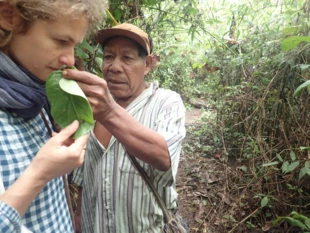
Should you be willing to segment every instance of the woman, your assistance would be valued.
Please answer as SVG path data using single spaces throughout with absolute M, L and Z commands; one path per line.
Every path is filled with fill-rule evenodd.
M 64 188 L 64 181 L 61 176 L 68 173 L 82 164 L 84 157 L 84 148 L 87 140 L 87 136 L 82 137 L 75 141 L 69 138 L 78 128 L 79 123 L 75 122 L 49 140 L 51 132 L 48 130 L 53 127 L 49 112 L 49 106 L 46 96 L 44 87 L 46 79 L 51 72 L 65 66 L 74 66 L 74 48 L 96 24 L 103 20 L 105 15 L 100 10 L 104 10 L 107 4 L 106 0 L 4 0 L 0 1 L 0 177 L 5 191 L 0 197 L 0 232 L 20 232 L 22 224 L 32 232 L 74 232 L 66 200 Z

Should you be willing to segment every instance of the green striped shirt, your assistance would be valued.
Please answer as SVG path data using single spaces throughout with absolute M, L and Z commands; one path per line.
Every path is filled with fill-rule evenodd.
M 84 165 L 74 172 L 74 182 L 83 186 L 82 213 L 82 228 L 83 232 L 92 233 L 133 233 L 150 232 L 155 233 L 160 232 L 163 222 L 163 213 L 154 196 L 140 175 L 135 169 L 125 152 L 123 146 L 112 136 L 107 149 L 103 147 L 91 131 L 88 143 Z M 166 140 L 171 158 L 171 167 L 168 171 L 162 172 L 143 162 L 137 159 L 148 175 L 169 209 L 176 210 L 177 206 L 177 194 L 175 190 L 175 181 L 181 150 L 181 143 L 185 136 L 185 109 L 180 96 L 175 92 L 159 88 L 157 83 L 151 83 L 149 87 L 134 101 L 129 105 L 126 109 L 133 117 L 145 126 L 161 134 Z

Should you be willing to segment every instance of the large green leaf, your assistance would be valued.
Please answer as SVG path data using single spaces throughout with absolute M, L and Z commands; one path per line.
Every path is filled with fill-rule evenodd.
M 51 104 L 51 113 L 54 119 L 61 128 L 65 127 L 72 123 L 74 120 L 78 120 L 80 124 L 79 128 L 73 136 L 73 138 L 77 138 L 89 132 L 93 128 L 94 122 L 93 116 L 92 109 L 85 95 L 81 89 L 78 85 L 74 80 L 67 80 L 62 77 L 62 71 L 58 70 L 51 73 L 48 78 L 46 82 L 46 90 L 48 99 Z

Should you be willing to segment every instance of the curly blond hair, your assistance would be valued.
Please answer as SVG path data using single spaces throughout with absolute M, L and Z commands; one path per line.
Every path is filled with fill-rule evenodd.
M 108 0 L 0 0 L 0 4 L 9 4 L 15 7 L 19 13 L 23 20 L 20 26 L 22 32 L 26 32 L 31 24 L 37 19 L 50 20 L 54 20 L 60 17 L 69 15 L 73 17 L 80 17 L 82 16 L 89 20 L 89 29 L 92 33 L 97 25 L 101 23 L 103 24 L 106 18 L 105 10 L 108 6 Z M 12 33 L 1 28 L 0 29 L 0 48 L 4 48 L 11 40 Z

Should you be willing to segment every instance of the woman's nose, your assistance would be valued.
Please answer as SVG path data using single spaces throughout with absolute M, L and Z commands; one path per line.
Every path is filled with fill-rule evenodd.
M 75 58 L 74 49 L 70 49 L 70 52 L 69 50 L 62 54 L 59 58 L 59 62 L 64 65 L 69 66 L 74 66 L 75 62 Z

